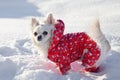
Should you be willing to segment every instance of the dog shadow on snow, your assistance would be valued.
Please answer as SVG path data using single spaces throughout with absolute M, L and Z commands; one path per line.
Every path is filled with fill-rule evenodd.
M 120 72 L 120 52 L 114 51 L 116 50 L 111 50 L 109 55 L 107 59 L 105 64 L 106 66 L 106 72 L 107 70 L 106 75 L 106 79 L 104 80 L 119 80 L 120 78 L 120 74 L 119 76 Z

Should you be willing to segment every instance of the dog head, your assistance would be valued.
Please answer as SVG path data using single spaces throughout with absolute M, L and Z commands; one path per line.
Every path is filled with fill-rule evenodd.
M 52 14 L 50 14 L 48 15 L 46 20 L 42 22 L 41 23 L 34 18 L 32 18 L 31 23 L 32 38 L 32 39 L 35 45 L 40 46 L 38 47 L 42 46 L 46 47 L 47 46 L 48 47 L 53 34 L 54 26 L 55 21 L 54 20 Z

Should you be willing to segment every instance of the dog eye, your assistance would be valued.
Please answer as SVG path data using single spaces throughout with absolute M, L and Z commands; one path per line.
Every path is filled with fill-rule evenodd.
M 37 32 L 34 32 L 34 35 L 37 36 Z
M 49 32 L 45 31 L 44 30 L 43 35 L 47 35 L 48 33 Z

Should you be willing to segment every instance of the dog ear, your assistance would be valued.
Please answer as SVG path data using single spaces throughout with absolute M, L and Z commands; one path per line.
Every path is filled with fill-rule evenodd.
M 34 27 L 40 24 L 39 23 L 35 18 L 32 18 L 31 21 L 31 26 Z
M 52 14 L 50 14 L 52 13 L 48 14 L 47 18 L 45 22 L 45 23 L 54 25 L 55 21 Z

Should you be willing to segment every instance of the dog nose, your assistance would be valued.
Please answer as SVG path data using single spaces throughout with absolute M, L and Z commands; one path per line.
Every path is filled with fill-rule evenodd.
M 42 40 L 42 36 L 40 36 L 42 35 L 38 36 L 37 40 L 38 38 L 38 41 L 40 41 Z

